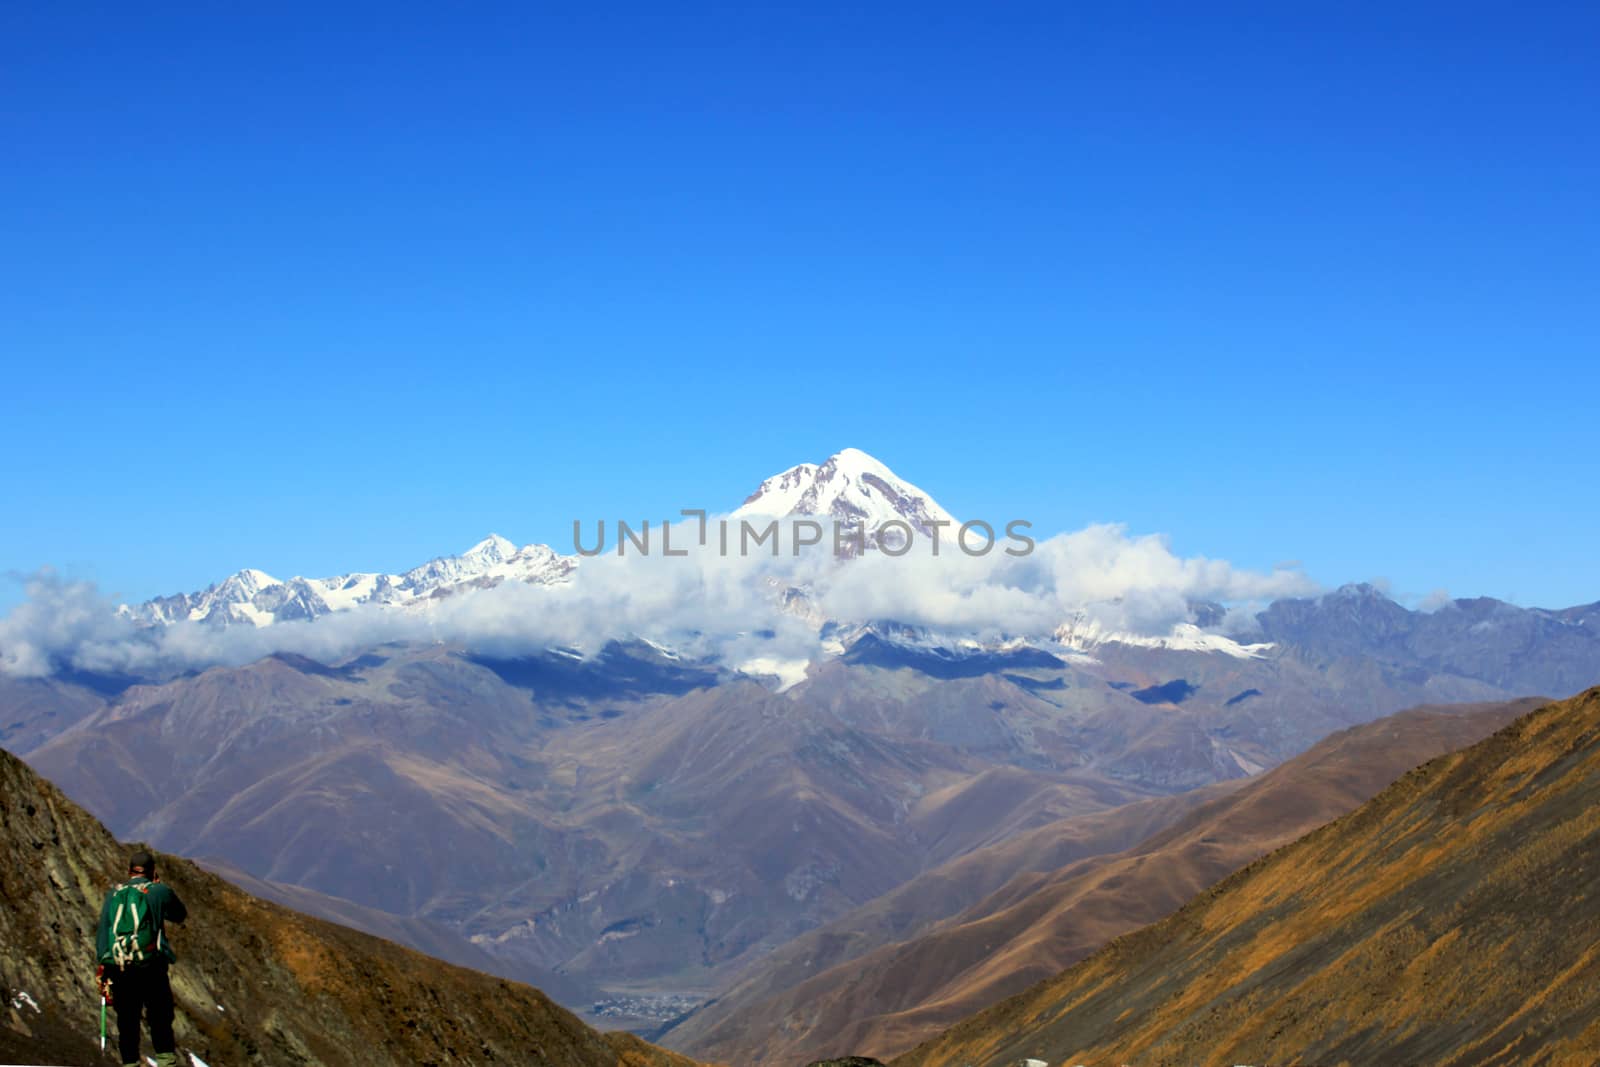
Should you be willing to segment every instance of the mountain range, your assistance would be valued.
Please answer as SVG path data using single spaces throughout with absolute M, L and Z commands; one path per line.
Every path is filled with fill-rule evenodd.
M 542 585 L 564 581 L 577 564 L 575 558 L 560 555 L 547 546 L 532 544 L 519 548 L 503 537 L 492 534 L 459 555 L 438 557 L 399 575 L 361 572 L 317 579 L 296 577 L 281 581 L 258 569 L 243 569 L 201 591 L 160 597 L 120 610 L 127 617 L 150 624 L 168 625 L 181 621 L 221 625 L 242 624 L 264 626 L 286 621 L 308 621 L 358 607 L 419 608 L 434 599 L 467 589 L 489 587 L 509 579 Z
M 1527 609 L 1490 598 L 1455 599 L 1429 611 L 1408 610 L 1369 584 L 1345 585 L 1329 597 L 1282 598 L 1253 616 L 1230 618 L 1223 604 L 1191 602 L 1187 618 L 1156 634 L 1112 629 L 1086 610 L 1074 610 L 1036 633 L 1016 633 L 1006 644 L 1025 643 L 1053 653 L 1091 653 L 1109 646 L 1226 653 L 1240 658 L 1259 657 L 1282 645 L 1314 649 L 1328 661 L 1351 656 L 1407 665 L 1412 662 L 1506 688 L 1525 688 L 1531 677 L 1549 691 L 1581 689 L 1600 636 L 1600 602 L 1561 610 Z M 325 578 L 277 578 L 247 567 L 199 592 L 172 594 L 118 609 L 123 617 L 153 626 L 184 622 L 265 627 L 279 622 L 312 620 L 363 607 L 421 611 L 451 596 L 515 581 L 540 588 L 574 582 L 583 557 L 536 543 L 520 547 L 493 533 L 459 555 L 440 556 L 400 574 L 356 572 Z M 960 523 L 928 494 L 861 450 L 845 448 L 820 464 L 801 464 L 766 479 L 728 517 L 729 522 L 805 517 L 859 525 L 871 547 L 886 523 L 897 523 L 927 538 L 938 528 L 947 544 Z M 893 639 L 957 651 L 986 645 L 962 634 L 890 621 Z M 825 632 L 852 634 L 889 620 L 811 618 Z M 805 615 L 809 589 L 789 587 L 783 593 L 790 614 Z M 1551 685 L 1551 671 L 1569 676 Z
M 498 957 L 509 972 L 555 990 L 579 982 L 604 985 L 617 1000 L 638 992 L 704 997 L 730 973 L 791 936 L 885 892 L 927 865 L 1053 816 L 1123 803 L 1151 790 L 1075 764 L 1069 739 L 1044 732 L 1056 709 L 1002 678 L 943 679 L 841 664 L 785 695 L 633 646 L 587 662 L 557 655 L 487 664 L 445 648 L 388 650 L 332 667 L 286 656 L 126 691 L 28 756 L 118 830 L 276 882 L 447 925 Z
M 592 644 L 473 642 L 442 631 L 310 655 L 281 650 L 242 662 L 104 670 L 61 665 L 50 675 L 0 675 L 0 744 L 26 758 L 120 835 L 195 857 L 265 897 L 545 989 L 591 1021 L 657 1032 L 683 1047 L 754 1054 L 756 1020 L 769 1010 L 803 1015 L 784 1054 L 827 1050 L 808 1043 L 831 1028 L 884 1051 L 1013 988 L 1004 980 L 909 987 L 893 1004 L 852 966 L 870 957 L 885 977 L 905 973 L 895 943 L 1006 927 L 1006 944 L 1053 943 L 1018 973 L 1066 963 L 1116 927 L 1102 921 L 1071 937 L 1005 925 L 1026 911 L 1011 879 L 1044 875 L 1043 858 L 1152 866 L 1154 858 L 1117 857 L 1338 732 L 1411 707 L 1569 694 L 1600 679 L 1600 604 L 1546 612 L 1479 598 L 1411 611 L 1368 584 L 1275 600 L 1249 612 L 1196 598 L 1180 606 L 1188 621 L 1145 632 L 1117 627 L 1111 614 L 1065 612 L 1008 633 L 966 631 L 888 616 L 844 617 L 821 610 L 832 576 L 884 562 L 872 548 L 804 575 L 757 573 L 778 620 L 815 636 L 814 653 L 797 663 L 750 653 L 778 640 L 741 615 L 736 655 L 620 631 Z M 494 538 L 402 574 L 277 582 L 247 571 L 205 590 L 125 608 L 121 626 L 201 644 L 206 634 L 305 635 L 339 617 L 426 618 L 526 585 L 529 594 L 499 607 L 536 613 L 572 591 L 602 563 Z M 768 478 L 734 516 L 799 515 L 881 524 L 895 517 L 919 535 L 952 518 L 928 496 L 861 452 L 850 451 Z M 1264 835 L 1210 852 L 1122 917 L 1130 926 L 1180 902 L 1176 894 L 1245 861 Z M 898 1017 L 894 1039 L 869 1037 L 851 999 Z M 950 909 L 907 907 L 884 920 L 872 912 L 926 888 Z M 1383 758 L 1355 778 L 1369 790 L 1402 769 Z M 793 954 L 842 929 L 851 948 Z
M 555 651 L 503 661 L 448 646 L 386 646 L 328 664 L 290 655 L 99 693 L 81 679 L 0 680 L 6 741 L 119 832 L 270 882 L 430 926 L 509 976 L 540 984 L 590 1016 L 651 1030 L 731 988 L 784 942 L 840 918 L 940 865 L 1056 821 L 1245 778 L 1292 757 L 1331 732 L 1417 703 L 1510 698 L 1519 690 L 1470 676 L 1292 643 L 1255 656 L 1111 644 L 1071 660 L 1030 647 L 993 651 L 933 649 L 875 626 L 782 693 L 714 663 L 680 659 L 642 643 L 613 645 L 591 659 Z M 1347 633 L 1350 605 L 1376 601 L 1375 590 L 1314 601 L 1330 618 L 1303 621 L 1297 640 Z M 435 935 L 415 943 L 446 951 Z M 420 848 L 431 862 L 407 863 Z

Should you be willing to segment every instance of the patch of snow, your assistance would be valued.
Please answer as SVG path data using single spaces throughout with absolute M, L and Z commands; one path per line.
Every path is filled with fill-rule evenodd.
M 41 1010 L 38 1004 L 28 992 L 24 991 L 18 990 L 11 999 L 10 1003 L 12 1008 L 19 1010 L 25 1005 L 33 1010 L 36 1014 L 40 1014 Z
M 276 619 L 272 613 L 259 608 L 252 603 L 233 604 L 230 611 L 241 621 L 246 621 L 258 627 L 264 627 L 272 624 Z
M 773 657 L 754 657 L 736 665 L 736 670 L 747 675 L 776 677 L 780 683 L 776 691 L 781 693 L 805 680 L 810 660 L 803 659 L 780 659 Z
M 640 637 L 640 642 L 651 649 L 664 658 L 674 660 L 681 660 L 680 654 L 669 646 L 659 643 L 648 638 Z
M 348 610 L 372 599 L 377 591 L 380 576 L 376 574 L 354 574 L 346 576 L 316 580 L 314 584 L 319 587 L 318 591 L 321 598 L 332 610 Z
M 1233 749 L 1227 749 L 1228 753 L 1238 767 L 1248 775 L 1254 776 L 1263 772 L 1265 768 L 1261 765 L 1249 759 Z

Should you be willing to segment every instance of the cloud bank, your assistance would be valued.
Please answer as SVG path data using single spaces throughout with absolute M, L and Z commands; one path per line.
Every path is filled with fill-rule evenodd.
M 896 558 L 874 552 L 840 564 L 826 549 L 793 555 L 786 537 L 777 557 L 765 550 L 743 557 L 695 547 L 695 527 L 686 523 L 674 530 L 673 544 L 692 546 L 687 556 L 586 557 L 569 582 L 551 587 L 508 582 L 406 607 L 366 606 L 309 621 L 283 622 L 262 628 L 187 622 L 152 627 L 117 614 L 116 605 L 93 586 L 45 571 L 27 578 L 27 599 L 0 622 L 0 671 L 19 677 L 42 677 L 65 670 L 161 677 L 192 669 L 248 663 L 274 652 L 293 652 L 328 663 L 389 642 L 442 642 L 487 655 L 516 656 L 558 646 L 594 653 L 612 638 L 639 637 L 734 664 L 752 658 L 805 661 L 822 655 L 821 620 L 851 624 L 890 619 L 940 633 L 977 637 L 1046 636 L 1068 619 L 1093 620 L 1106 630 L 1158 637 L 1189 617 L 1192 601 L 1213 601 L 1232 607 L 1230 618 L 1247 618 L 1255 608 L 1275 598 L 1312 593 L 1317 587 L 1295 568 L 1252 573 L 1220 560 L 1177 556 L 1162 536 L 1132 536 L 1120 525 L 1099 525 L 1041 540 L 1028 556 L 1007 556 L 1001 548 L 981 558 L 947 551 L 936 557 L 925 543 Z

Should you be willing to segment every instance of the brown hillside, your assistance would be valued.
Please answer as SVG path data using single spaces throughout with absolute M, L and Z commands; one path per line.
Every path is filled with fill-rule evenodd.
M 1171 796 L 1145 800 L 1083 815 L 1057 819 L 1041 827 L 949 861 L 825 925 L 789 941 L 767 956 L 730 990 L 657 1037 L 667 1044 L 683 1050 L 720 1049 L 736 1063 L 766 1062 L 768 1043 L 782 1041 L 792 1023 L 797 996 L 813 995 L 811 986 L 802 995 L 798 988 L 817 975 L 848 973 L 850 963 L 878 949 L 919 938 L 952 916 L 961 914 L 1024 873 L 1053 871 L 1083 859 L 1124 850 L 1177 821 L 1185 812 L 1247 783 L 1242 778 Z M 779 1063 L 807 1053 L 785 1048 Z M 767 1024 L 770 1018 L 784 1021 L 777 1028 Z
M 185 860 L 162 856 L 162 876 L 189 906 L 190 921 L 171 932 L 181 960 L 172 970 L 179 1043 L 215 1065 L 544 1064 L 577 1067 L 690 1067 L 691 1062 L 623 1035 L 600 1035 L 532 988 L 446 964 L 383 940 L 305 916 L 248 895 Z M 0 870 L 0 980 L 8 1000 L 25 991 L 40 1008 L 0 1006 L 0 1060 L 99 1064 L 98 1005 L 93 979 L 93 928 L 104 891 L 124 871 L 127 853 L 102 826 L 9 753 L 0 751 L 0 846 L 9 858 Z
M 909 911 L 911 898 L 940 899 L 953 872 L 968 882 L 980 880 L 986 868 L 1010 867 L 1014 876 L 949 918 L 755 998 L 735 989 L 730 1004 L 712 1004 L 701 1027 L 694 1018 L 668 1038 L 677 1049 L 730 1062 L 782 1065 L 846 1052 L 885 1057 L 902 1052 L 970 1014 L 1061 971 L 1121 934 L 1170 913 L 1206 887 L 1269 851 L 1355 808 L 1411 768 L 1435 756 L 1477 741 L 1543 702 L 1531 700 L 1506 704 L 1419 708 L 1332 735 L 1303 755 L 1235 789 L 1208 787 L 1184 810 L 1172 797 L 1165 826 L 1150 827 L 1143 841 L 1066 856 L 1049 868 L 1015 865 L 1018 842 L 1050 854 L 1053 845 L 1044 830 L 971 855 L 935 876 L 919 878 L 894 894 Z M 1150 813 L 1150 802 L 1061 823 L 1060 836 L 1069 842 L 1086 830 L 1112 831 Z M 788 945 L 775 964 L 793 973 Z M 811 946 L 824 955 L 829 945 L 823 941 Z M 759 974 L 745 986 L 759 990 Z
M 1593 1064 L 1600 1061 L 1600 688 L 1529 714 L 1477 745 L 1414 770 L 1357 810 L 1242 870 L 1165 920 L 1120 939 L 1068 971 L 969 1019 L 896 1061 L 896 1067 L 1009 1064 L 1026 1055 L 1053 1063 L 1210 1064 Z

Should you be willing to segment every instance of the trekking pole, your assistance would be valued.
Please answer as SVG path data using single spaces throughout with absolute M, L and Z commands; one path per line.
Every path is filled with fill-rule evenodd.
M 106 1021 L 106 1011 L 107 1007 L 106 998 L 102 990 L 100 1010 L 100 1049 L 103 1054 L 106 1047 L 106 1038 L 107 1034 Z

